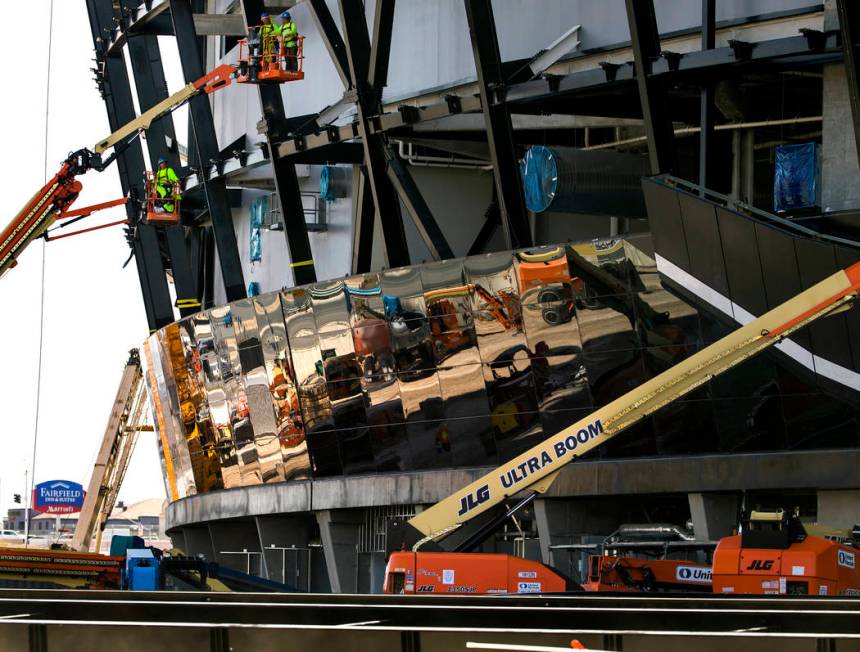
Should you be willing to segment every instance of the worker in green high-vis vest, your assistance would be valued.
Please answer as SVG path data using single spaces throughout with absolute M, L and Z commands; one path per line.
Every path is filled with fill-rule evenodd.
M 285 51 L 285 69 L 288 71 L 294 71 L 298 70 L 297 52 L 298 38 L 297 26 L 289 11 L 284 11 L 281 15 L 282 23 L 280 26 L 280 34 L 283 40 Z

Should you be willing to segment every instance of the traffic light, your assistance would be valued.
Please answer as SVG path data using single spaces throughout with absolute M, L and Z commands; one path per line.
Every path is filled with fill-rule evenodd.
M 13 496 L 14 503 L 19 504 L 21 503 L 21 494 L 17 493 L 16 492 Z

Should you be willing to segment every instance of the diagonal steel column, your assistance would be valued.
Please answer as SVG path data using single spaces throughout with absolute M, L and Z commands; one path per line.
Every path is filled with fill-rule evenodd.
M 653 0 L 626 0 L 627 17 L 630 31 L 637 83 L 649 150 L 651 168 L 652 174 L 669 173 L 674 172 L 676 167 L 674 144 L 674 135 L 668 100 L 668 95 L 662 82 L 651 77 L 651 64 L 660 57 L 661 47 L 654 9 Z
M 171 323 L 174 318 L 161 252 L 156 239 L 141 236 L 142 225 L 138 224 L 137 201 L 144 197 L 144 178 L 145 166 L 141 144 L 139 140 L 130 145 L 116 158 L 123 195 L 131 195 L 133 200 L 125 204 L 130 225 L 136 225 L 132 242 L 145 310 L 150 331 Z M 112 0 L 87 0 L 87 7 L 97 60 L 103 66 L 103 96 L 111 130 L 115 130 L 136 117 L 125 63 L 121 55 L 107 57 L 106 52 L 107 37 L 114 25 L 115 15 Z
M 511 120 L 510 112 L 505 102 L 505 84 L 491 0 L 464 0 L 481 98 L 491 160 L 494 168 L 494 177 L 506 246 L 510 248 L 527 247 L 532 243 Z
M 379 92 L 368 84 L 368 76 L 371 46 L 366 24 L 363 3 L 352 0 L 339 0 L 340 11 L 344 32 L 344 41 L 350 76 L 353 80 L 357 95 L 357 108 L 358 128 L 364 150 L 367 181 L 380 221 L 388 267 L 396 267 L 408 265 L 410 261 L 398 196 L 388 179 L 386 169 L 385 137 L 381 134 L 373 134 L 369 128 L 368 120 L 379 110 Z
M 213 229 L 227 302 L 247 297 L 237 242 L 224 179 L 210 180 L 207 173 L 212 164 L 220 155 L 208 95 L 202 94 L 192 98 L 189 103 L 189 116 L 197 160 L 198 178 L 203 188 Z M 185 82 L 195 81 L 204 75 L 202 55 L 194 25 L 192 8 L 190 0 L 170 0 L 170 11 Z
M 713 166 L 709 164 L 714 138 L 714 120 L 715 116 L 714 93 L 714 86 L 712 82 L 706 81 L 701 89 L 700 102 L 699 172 L 699 183 L 703 188 L 714 189 L 713 174 Z M 715 49 L 715 0 L 702 0 L 702 50 Z
M 860 81 L 858 77 L 860 65 L 860 47 L 858 47 L 858 37 L 860 37 L 860 7 L 855 0 L 836 0 L 845 66 L 853 124 L 856 155 L 860 163 Z
M 368 186 L 366 169 L 364 165 L 353 165 L 354 190 L 353 195 L 353 231 L 352 262 L 351 269 L 352 273 L 365 273 L 370 271 L 372 259 L 373 237 L 376 214 L 374 202 Z
M 146 111 L 169 96 L 157 37 L 151 34 L 142 33 L 130 37 L 128 41 L 128 53 L 141 111 Z M 161 239 L 167 247 L 176 295 L 176 304 L 182 317 L 188 316 L 199 310 L 201 304 L 188 250 L 184 228 L 176 226 L 166 230 Z M 166 158 L 170 166 L 177 170 L 181 167 L 172 115 L 168 114 L 152 123 L 147 132 L 147 144 L 149 152 L 151 169 L 156 169 L 160 157 Z M 128 10 L 134 10 L 138 0 L 124 0 L 124 7 Z
M 295 165 L 290 159 L 277 157 L 277 135 L 285 121 L 285 113 L 280 85 L 257 84 L 263 118 L 267 147 L 272 164 L 275 188 L 284 221 L 286 240 L 290 255 L 291 266 L 296 286 L 317 281 L 300 191 Z M 256 25 L 265 4 L 260 0 L 242 0 L 241 4 L 247 27 Z

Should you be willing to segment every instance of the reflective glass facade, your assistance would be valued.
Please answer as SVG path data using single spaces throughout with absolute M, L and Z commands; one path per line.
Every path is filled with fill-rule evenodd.
M 168 491 L 172 499 L 217 489 L 328 476 L 495 464 L 510 458 L 726 334 L 732 328 L 665 289 L 649 251 L 649 238 L 564 245 L 526 252 L 504 252 L 361 275 L 258 296 L 208 310 L 160 330 L 146 341 L 144 358 Z M 818 389 L 817 378 L 773 351 L 748 362 L 670 406 L 593 452 L 594 457 L 619 457 L 858 446 L 857 410 L 846 397 L 834 398 Z

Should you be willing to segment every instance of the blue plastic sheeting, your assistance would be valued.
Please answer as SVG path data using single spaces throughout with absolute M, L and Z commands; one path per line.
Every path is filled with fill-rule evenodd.
M 268 197 L 264 196 L 252 201 L 250 207 L 250 249 L 249 256 L 251 262 L 261 262 L 262 244 L 261 233 L 265 215 L 267 211 Z
M 335 199 L 331 168 L 331 166 L 326 165 L 322 167 L 320 174 L 320 190 L 321 198 L 325 201 L 332 201 Z
M 249 283 L 247 293 L 248 297 L 252 297 L 259 296 L 261 292 L 260 291 L 260 287 L 259 282 L 253 281 Z
M 545 211 L 549 207 L 556 195 L 558 183 L 558 167 L 552 152 L 549 148 L 542 146 L 532 146 L 526 152 L 524 157 L 520 162 L 520 169 L 524 187 L 526 205 L 529 210 L 537 213 Z
M 774 210 L 778 212 L 818 206 L 820 202 L 819 194 L 820 190 L 818 182 L 820 172 L 819 145 L 814 142 L 800 144 L 782 145 L 775 147 L 774 198 Z

